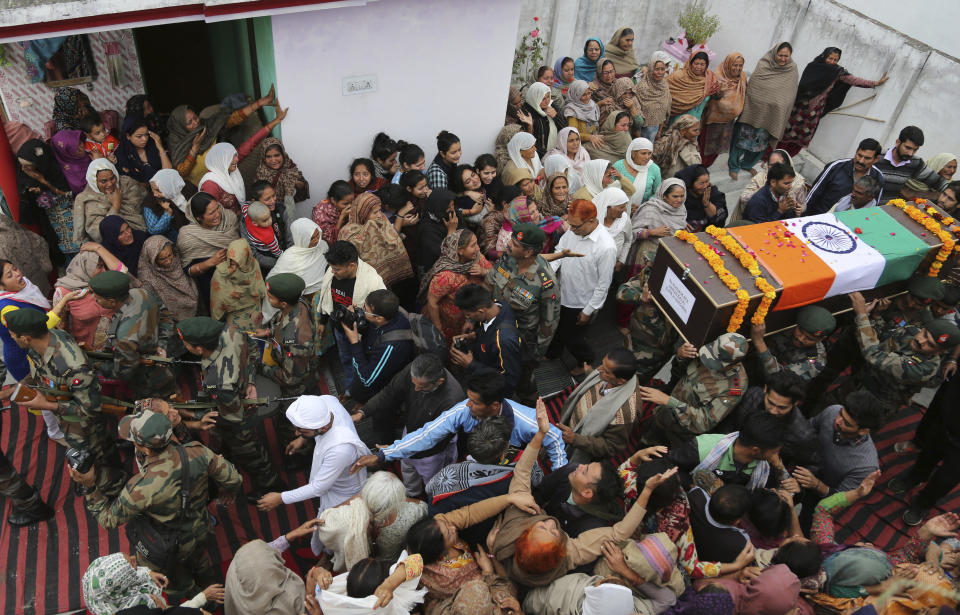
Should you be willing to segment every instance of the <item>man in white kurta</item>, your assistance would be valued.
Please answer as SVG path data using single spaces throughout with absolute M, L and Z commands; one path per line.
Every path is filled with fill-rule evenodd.
M 301 487 L 280 493 L 273 492 L 264 495 L 258 503 L 258 508 L 266 512 L 282 504 L 291 504 L 310 499 L 317 499 L 318 517 L 324 510 L 337 506 L 359 493 L 366 479 L 366 470 L 351 474 L 350 467 L 362 456 L 371 454 L 369 450 L 358 437 L 354 424 L 349 415 L 337 398 L 329 395 L 316 396 L 304 395 L 292 403 L 286 410 L 286 416 L 295 427 L 298 437 L 287 446 L 288 454 L 306 445 L 311 437 L 316 441 L 308 483 Z M 322 546 L 314 534 L 311 545 L 315 554 L 319 555 Z

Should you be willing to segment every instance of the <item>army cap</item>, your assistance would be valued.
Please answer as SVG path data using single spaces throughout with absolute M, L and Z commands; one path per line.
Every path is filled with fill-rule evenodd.
M 954 307 L 960 304 L 960 286 L 944 283 L 942 285 L 944 292 L 944 297 L 940 301 L 943 303 Z
M 43 311 L 30 308 L 15 308 L 7 311 L 4 315 L 4 321 L 8 329 L 12 332 L 19 335 L 43 335 L 48 331 L 47 324 L 47 314 Z
M 908 289 L 909 293 L 915 297 L 921 299 L 925 303 L 929 303 L 933 301 L 941 301 L 944 297 L 944 290 L 942 285 L 937 278 L 929 277 L 915 277 L 909 282 Z
M 200 316 L 198 317 L 193 317 L 182 320 L 177 324 L 177 330 L 182 340 L 188 343 L 195 344 L 209 344 L 217 342 L 225 325 L 219 321 L 209 317 Z
M 525 247 L 539 251 L 542 249 L 546 241 L 546 235 L 544 231 L 535 224 L 525 223 L 514 225 L 512 235 L 514 239 Z
M 89 285 L 93 292 L 102 297 L 116 299 L 123 298 L 129 293 L 130 285 L 130 277 L 125 273 L 117 271 L 106 271 L 97 275 L 90 279 Z
M 803 307 L 797 311 L 796 318 L 797 326 L 802 330 L 813 335 L 828 335 L 834 331 L 836 327 L 836 320 L 829 310 L 819 306 L 813 305 Z
M 305 281 L 299 276 L 292 273 L 282 273 L 270 277 L 266 281 L 266 290 L 280 300 L 290 304 L 296 303 L 300 298 L 305 288 Z
M 165 448 L 173 438 L 173 425 L 165 415 L 148 409 L 142 409 L 135 414 L 124 418 L 119 423 L 119 434 L 138 445 L 157 450 Z
M 945 320 L 939 319 L 934 319 L 925 323 L 924 327 L 931 335 L 941 350 L 946 350 L 954 347 L 960 344 L 960 329 L 955 325 Z
M 698 354 L 700 362 L 711 371 L 720 371 L 728 365 L 741 359 L 746 355 L 748 348 L 748 339 L 738 333 L 724 333 L 715 340 L 706 344 L 699 349 Z

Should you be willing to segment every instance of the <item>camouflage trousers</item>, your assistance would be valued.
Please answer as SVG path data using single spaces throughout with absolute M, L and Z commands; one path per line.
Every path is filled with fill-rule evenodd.
M 102 415 L 93 416 L 75 417 L 80 419 L 68 421 L 58 416 L 58 422 L 69 447 L 88 450 L 92 454 L 96 473 L 96 489 L 110 498 L 115 497 L 123 488 L 127 479 L 115 440 L 109 435 L 107 418 Z
M 259 437 L 254 425 L 237 425 L 221 420 L 216 427 L 223 449 L 222 453 L 226 459 L 249 474 L 255 492 L 272 491 L 280 491 L 282 485 L 279 475 L 270 462 L 266 449 Z
M 136 554 L 138 564 L 154 571 L 161 572 L 168 577 L 168 585 L 165 590 L 171 604 L 178 604 L 184 600 L 191 598 L 210 585 L 223 582 L 223 577 L 213 565 L 209 552 L 212 542 L 208 539 L 212 536 L 207 532 L 201 536 L 188 538 L 184 537 L 185 541 L 180 546 L 173 569 L 163 570 L 139 553 Z

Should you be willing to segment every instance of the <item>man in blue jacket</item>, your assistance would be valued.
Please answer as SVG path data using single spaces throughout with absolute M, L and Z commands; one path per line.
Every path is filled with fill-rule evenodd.
M 754 223 L 770 222 L 800 216 L 803 212 L 803 204 L 797 202 L 788 195 L 791 186 L 795 178 L 795 171 L 788 164 L 775 163 L 768 168 L 767 184 L 753 195 L 747 203 L 744 210 L 744 218 Z
M 492 293 L 486 287 L 476 284 L 469 284 L 458 290 L 454 297 L 454 303 L 473 325 L 473 332 L 456 337 L 450 351 L 451 361 L 469 371 L 481 365 L 495 370 L 504 375 L 505 385 L 504 396 L 512 396 L 522 374 L 521 343 L 514 312 L 508 304 L 495 302 Z M 458 348 L 459 339 L 472 345 L 470 350 Z
M 806 216 L 826 213 L 841 199 L 851 193 L 855 182 L 863 177 L 869 176 L 878 181 L 883 186 L 885 174 L 874 165 L 881 158 L 881 147 L 877 139 L 867 138 L 860 142 L 853 158 L 841 159 L 830 162 L 815 180 L 806 198 Z M 877 202 L 883 204 L 882 190 L 877 196 Z
M 361 338 L 356 321 L 349 326 L 344 322 L 342 326 L 349 343 L 350 363 L 344 367 L 352 370 L 354 378 L 349 390 L 351 397 L 361 404 L 369 400 L 390 382 L 393 376 L 402 370 L 414 358 L 414 342 L 408 319 L 399 312 L 399 301 L 397 296 L 389 290 L 382 289 L 371 292 L 367 297 L 363 309 L 368 329 Z
M 471 372 L 467 382 L 467 399 L 457 404 L 433 420 L 389 445 L 377 445 L 377 454 L 360 457 L 353 465 L 350 472 L 356 472 L 362 468 L 408 458 L 415 454 L 432 448 L 452 434 L 469 433 L 482 421 L 495 416 L 501 416 L 511 424 L 510 444 L 521 449 L 537 434 L 538 428 L 535 410 L 503 397 L 504 379 L 502 375 L 490 369 L 480 367 Z M 552 470 L 566 465 L 567 458 L 561 432 L 552 424 L 544 439 L 544 446 L 548 452 Z

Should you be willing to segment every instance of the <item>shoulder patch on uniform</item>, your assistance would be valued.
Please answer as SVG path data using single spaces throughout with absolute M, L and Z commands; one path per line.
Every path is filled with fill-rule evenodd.
M 553 279 L 549 278 L 544 271 L 540 270 L 539 274 L 542 284 L 542 288 L 547 289 L 553 287 L 555 283 Z

